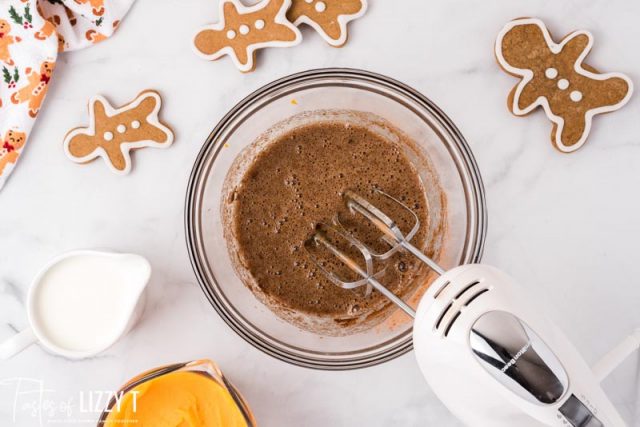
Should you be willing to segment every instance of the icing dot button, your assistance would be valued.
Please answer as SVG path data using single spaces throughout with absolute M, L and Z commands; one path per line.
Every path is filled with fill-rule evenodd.
M 116 129 L 119 133 L 124 133 L 126 130 L 126 126 L 122 124 L 119 124 Z
M 555 79 L 558 75 L 558 70 L 552 67 L 545 69 L 545 76 L 549 79 Z
M 260 30 L 264 28 L 265 26 L 265 21 L 261 19 L 259 19 L 255 21 L 254 25 L 256 29 Z
M 231 40 L 235 38 L 236 36 L 236 32 L 233 30 L 228 30 L 226 34 L 227 38 Z
M 103 137 L 105 141 L 109 141 L 113 140 L 114 136 L 115 135 L 111 132 L 108 131 L 103 134 Z
M 140 128 L 140 124 L 141 125 L 139 121 L 135 120 L 131 123 L 131 127 L 134 129 L 136 129 Z
M 308 2 L 309 4 L 313 3 L 313 0 L 305 0 L 307 4 Z
M 239 32 L 243 35 L 245 35 L 249 33 L 250 29 L 250 27 L 244 24 L 241 24 L 239 28 Z
M 318 1 L 315 5 L 315 10 L 320 13 L 324 12 L 326 9 L 326 5 L 324 2 L 320 1 Z
M 578 102 L 582 100 L 583 96 L 583 94 L 579 91 L 572 91 L 570 94 L 570 99 L 575 102 Z
M 558 88 L 562 90 L 566 90 L 569 86 L 569 81 L 566 79 L 559 79 L 557 83 Z

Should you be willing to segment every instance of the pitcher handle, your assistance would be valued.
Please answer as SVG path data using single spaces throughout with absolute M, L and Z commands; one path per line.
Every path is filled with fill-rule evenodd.
M 29 327 L 10 338 L 0 344 L 0 360 L 7 360 L 23 350 L 30 345 L 36 342 L 37 338 L 32 329 Z

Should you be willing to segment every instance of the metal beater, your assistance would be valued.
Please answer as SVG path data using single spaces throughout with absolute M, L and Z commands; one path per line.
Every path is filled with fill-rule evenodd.
M 365 217 L 383 233 L 383 240 L 390 244 L 390 249 L 383 253 L 379 253 L 349 234 L 341 224 L 338 216 L 334 217 L 334 225 L 318 224 L 315 231 L 305 243 L 310 258 L 332 283 L 344 289 L 353 289 L 367 285 L 366 293 L 368 297 L 372 287 L 381 293 L 414 319 L 415 310 L 393 293 L 376 278 L 382 272 L 374 273 L 374 260 L 384 261 L 399 250 L 404 248 L 440 275 L 446 271 L 412 244 L 410 242 L 420 228 L 420 221 L 418 215 L 404 203 L 376 187 L 373 191 L 395 203 L 408 212 L 414 220 L 414 224 L 406 235 L 400 229 L 396 222 L 366 199 L 351 190 L 345 191 L 344 196 L 346 205 L 352 213 L 358 213 Z M 348 281 L 326 268 L 318 258 L 309 250 L 312 245 L 322 245 L 343 262 L 346 266 L 363 278 L 357 281 Z M 364 259 L 364 268 L 355 260 L 330 242 L 326 235 L 328 231 L 337 234 L 348 242 L 360 252 Z

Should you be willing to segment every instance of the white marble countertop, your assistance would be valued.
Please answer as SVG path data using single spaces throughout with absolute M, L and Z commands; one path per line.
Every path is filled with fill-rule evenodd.
M 331 48 L 309 30 L 302 45 L 292 49 L 273 49 L 260 56 L 257 70 L 247 76 L 236 71 L 228 59 L 211 63 L 200 60 L 190 51 L 189 40 L 196 27 L 215 20 L 218 8 L 216 0 L 138 0 L 113 39 L 93 48 L 61 56 L 45 105 L 20 164 L 0 195 L 0 340 L 26 326 L 25 299 L 30 281 L 47 260 L 64 251 L 79 248 L 105 248 L 139 253 L 149 258 L 154 268 L 147 309 L 138 328 L 103 355 L 89 360 L 75 361 L 54 357 L 35 345 L 8 361 L 0 361 L 0 380 L 20 377 L 41 380 L 55 402 L 71 401 L 73 417 L 95 420 L 96 413 L 79 413 L 78 392 L 94 390 L 113 390 L 135 374 L 162 364 L 199 358 L 215 359 L 248 399 L 261 426 L 455 426 L 459 424 L 422 381 L 412 353 L 374 368 L 347 372 L 321 372 L 291 366 L 259 352 L 233 333 L 212 309 L 197 284 L 188 259 L 183 230 L 184 193 L 192 164 L 206 136 L 227 110 L 248 93 L 280 76 L 312 68 L 332 66 L 363 68 L 391 76 L 417 88 L 438 104 L 458 125 L 474 151 L 485 181 L 489 211 L 489 227 L 484 261 L 501 267 L 543 298 L 551 315 L 591 363 L 640 324 L 640 267 L 638 245 L 640 233 L 640 97 L 637 93 L 623 110 L 596 120 L 589 142 L 576 154 L 560 155 L 549 142 L 550 124 L 541 112 L 527 118 L 515 118 L 506 110 L 506 95 L 516 80 L 500 71 L 491 52 L 495 36 L 505 22 L 519 16 L 537 16 L 545 20 L 556 37 L 584 27 L 595 33 L 595 46 L 588 62 L 600 70 L 625 72 L 640 84 L 640 2 L 625 0 L 500 0 L 406 1 L 372 0 L 369 14 L 352 25 L 350 42 L 342 49 Z M 176 130 L 176 143 L 168 150 L 146 149 L 135 154 L 133 174 L 126 177 L 115 176 L 99 161 L 81 167 L 64 158 L 61 142 L 68 129 L 86 122 L 86 100 L 100 93 L 119 105 L 146 88 L 158 89 L 164 96 L 163 118 Z M 637 354 L 605 381 L 604 387 L 630 425 L 640 425 Z M 35 426 L 41 421 L 20 406 L 13 420 L 14 391 L 8 384 L 0 387 L 0 426 Z M 72 425 L 61 415 L 43 415 L 43 424 Z

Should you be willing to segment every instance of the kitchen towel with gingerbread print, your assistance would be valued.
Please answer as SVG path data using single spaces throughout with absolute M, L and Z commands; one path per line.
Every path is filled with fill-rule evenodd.
M 0 81 L 0 190 L 5 183 L 20 157 L 44 100 L 55 65 L 58 52 L 80 49 L 105 40 L 113 34 L 122 18 L 126 14 L 134 0 L 0 0 L 0 68 L 2 81 Z

